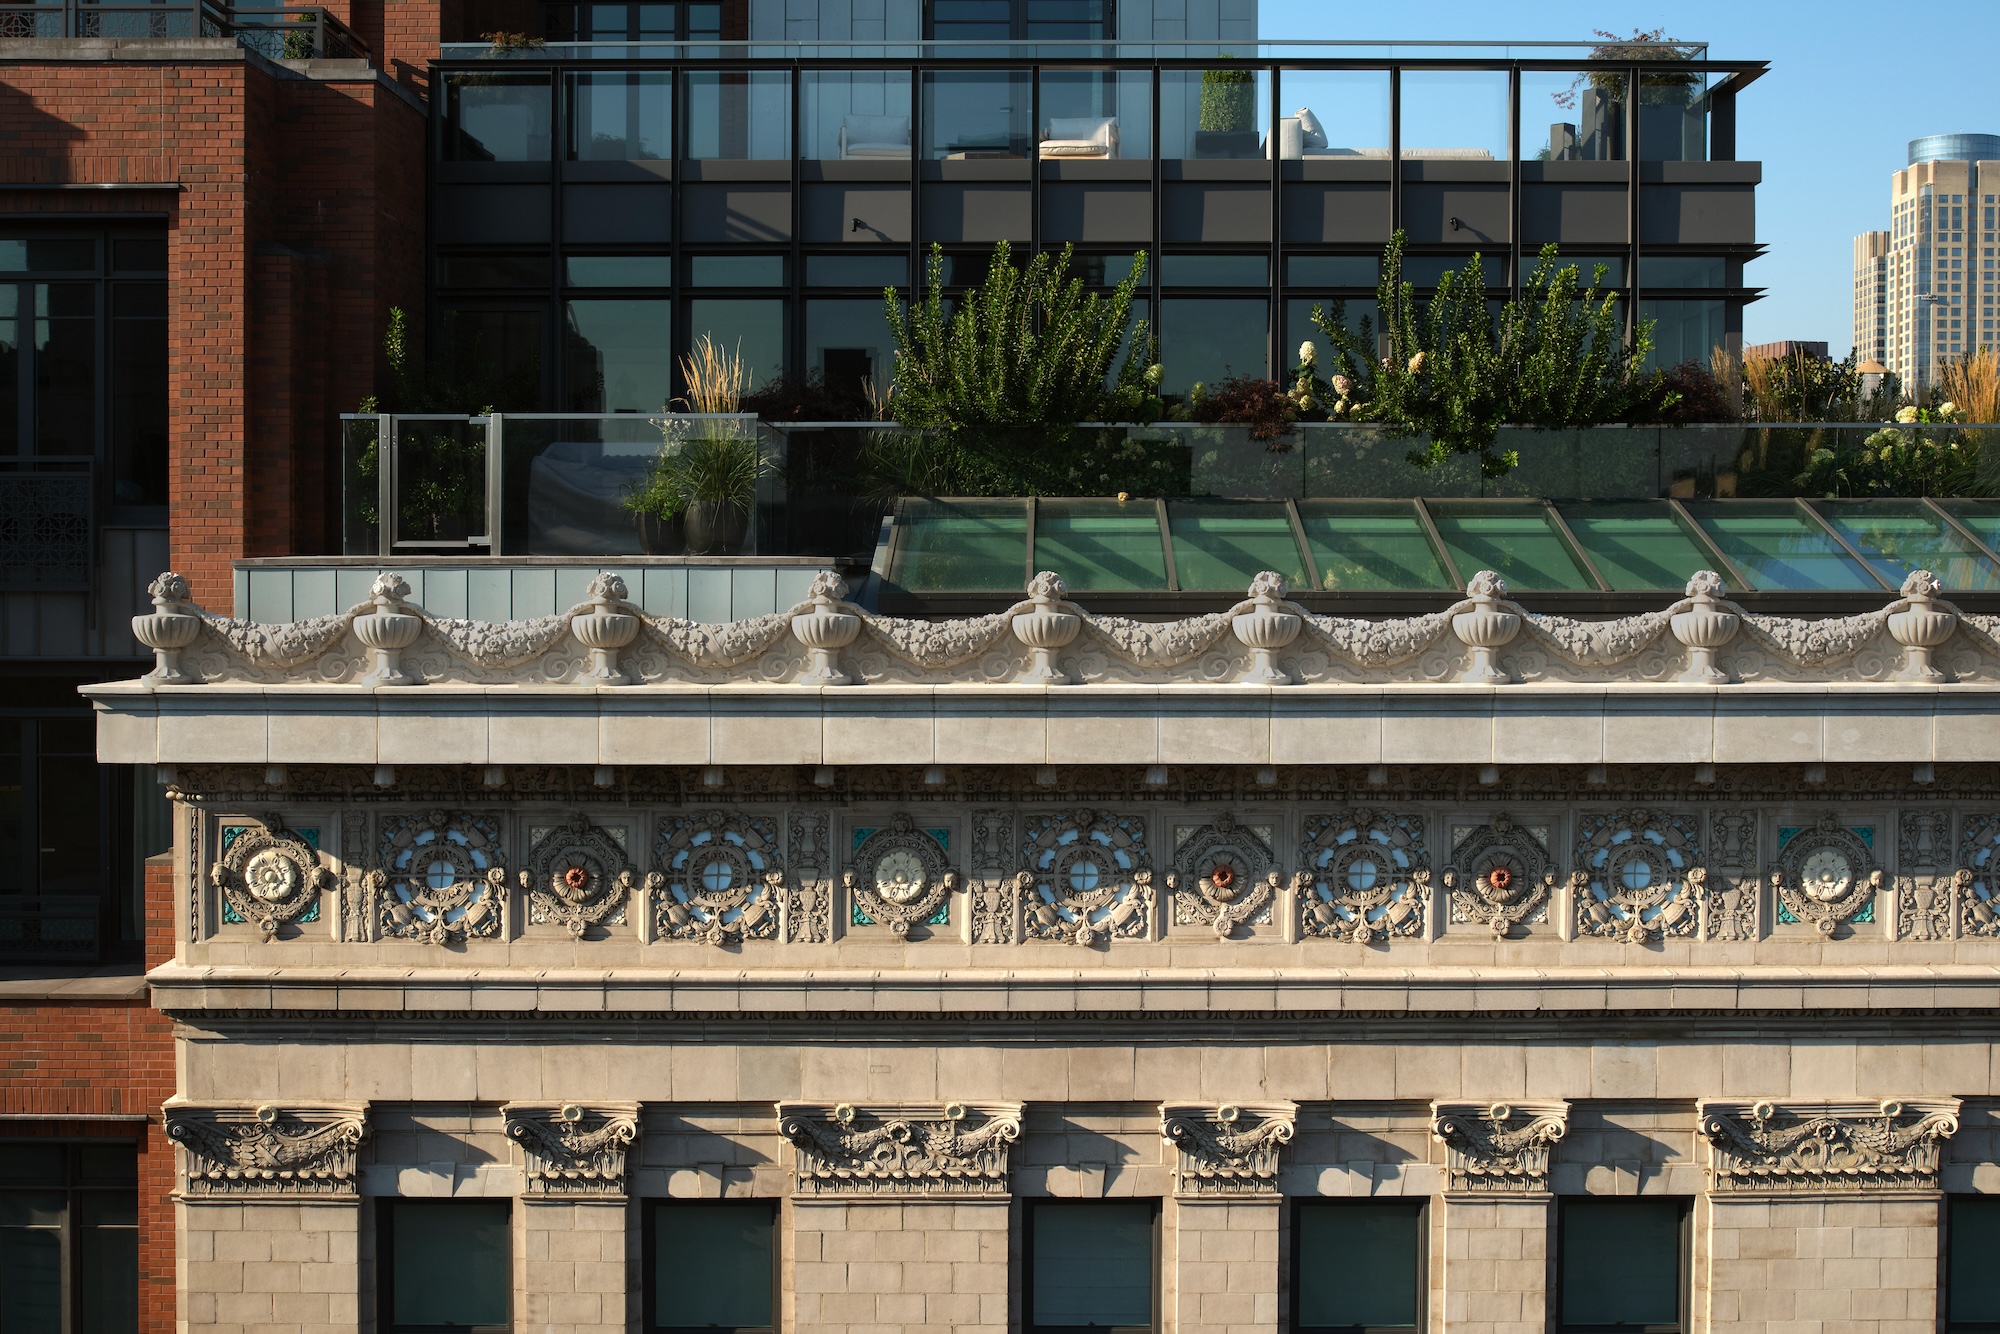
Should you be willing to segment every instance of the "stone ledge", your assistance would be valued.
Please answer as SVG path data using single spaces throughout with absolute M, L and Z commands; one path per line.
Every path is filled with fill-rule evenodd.
M 1281 970 L 1119 970 L 1019 969 L 905 970 L 891 975 L 872 970 L 572 970 L 188 967 L 171 963 L 148 974 L 156 1007 L 186 1016 L 208 1011 L 459 1013 L 474 1010 L 490 1015 L 658 1014 L 763 1017 L 809 1014 L 825 1020 L 858 1015 L 1062 1017 L 1094 1014 L 1199 1012 L 1273 1016 L 1471 1014 L 1583 1018 L 1583 1011 L 1618 1015 L 1810 1014 L 2000 1007 L 2000 965 L 1869 968 L 1413 968 Z

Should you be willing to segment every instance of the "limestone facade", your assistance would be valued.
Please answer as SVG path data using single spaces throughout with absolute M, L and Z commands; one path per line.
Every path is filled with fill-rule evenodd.
M 1994 1063 L 2000 794 L 1988 750 L 1992 687 L 1973 681 L 1894 681 L 1918 638 L 1976 678 L 1980 644 L 1886 620 L 1846 628 L 1809 682 L 1707 681 L 1530 684 L 1475 625 L 1437 682 L 1302 685 L 1267 625 L 1240 640 L 1232 671 L 1278 673 L 1262 683 L 923 685 L 925 748 L 906 754 L 897 707 L 883 702 L 869 761 L 799 756 L 774 740 L 808 715 L 823 747 L 835 712 L 893 687 L 819 684 L 333 684 L 311 674 L 98 688 L 106 758 L 159 763 L 176 802 L 175 958 L 151 973 L 154 1002 L 178 1022 L 179 1088 L 165 1115 L 180 1156 L 181 1319 L 189 1329 L 391 1331 L 392 1211 L 429 1200 L 501 1205 L 509 1329 L 648 1331 L 676 1267 L 662 1205 L 768 1207 L 772 1327 L 802 1334 L 1032 1330 L 1054 1206 L 1140 1207 L 1152 1230 L 1146 1327 L 1183 1334 L 1305 1328 L 1302 1292 L 1353 1258 L 1312 1248 L 1311 1208 L 1418 1205 L 1417 1323 L 1435 1333 L 1521 1334 L 1566 1326 L 1578 1202 L 1671 1201 L 1683 1241 L 1628 1263 L 1669 1269 L 1683 1334 L 1910 1334 L 1936 1329 L 1951 1282 L 1942 1247 L 1956 1202 L 2000 1192 Z M 1337 716 L 1424 720 L 1442 753 L 1297 742 L 1281 708 L 1306 732 Z M 704 733 L 699 760 L 602 758 L 614 715 Z M 937 719 L 977 706 L 996 750 L 1042 737 L 1034 764 L 937 748 Z M 1722 757 L 1740 720 L 1772 737 L 1811 729 L 1817 754 Z M 772 632 L 846 678 L 855 637 L 812 626 Z M 1542 759 L 1495 758 L 1501 717 L 1545 719 Z M 1056 630 L 1030 623 L 1018 667 L 1076 673 Z M 1255 712 L 1265 738 L 1318 756 L 1245 758 L 1228 739 Z M 1110 754 L 1051 762 L 1061 709 Z M 445 730 L 390 764 L 395 712 Z M 1589 718 L 1601 750 L 1567 757 L 1559 729 Z M 416 643 L 416 612 L 373 611 L 414 624 L 339 633 Z M 1661 755 L 1703 710 L 1707 748 Z M 1153 753 L 1130 760 L 1117 739 L 1141 730 Z M 1051 597 L 1019 617 L 1074 615 Z M 1240 617 L 1295 615 L 1269 599 Z M 340 753 L 343 728 L 375 753 Z

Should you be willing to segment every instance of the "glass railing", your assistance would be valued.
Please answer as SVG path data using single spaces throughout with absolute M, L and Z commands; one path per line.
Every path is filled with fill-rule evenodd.
M 1122 41 L 1116 40 L 790 40 L 750 35 L 734 38 L 550 41 L 533 43 L 449 42 L 441 46 L 442 61 L 620 58 L 817 60 L 822 59 L 1002 59 L 1169 60 L 1224 56 L 1240 60 L 1439 61 L 1508 64 L 1516 61 L 1589 63 L 1599 44 L 1557 41 L 1500 43 L 1446 40 L 1397 41 L 1341 40 Z M 1632 58 L 1603 63 L 1607 68 L 1665 61 L 1706 63 L 1707 43 L 1660 44 L 1650 62 L 1641 44 L 1621 43 Z
M 1772 544 L 1868 585 L 1917 560 L 1975 589 L 2000 533 L 2000 488 L 2000 427 L 1864 423 L 1501 430 L 1496 447 L 1519 455 L 1511 473 L 1490 479 L 1470 456 L 1420 470 L 1409 460 L 1427 444 L 1371 425 L 1296 422 L 1277 438 L 1257 438 L 1246 425 L 1083 425 L 1061 434 L 1025 428 L 952 436 L 882 422 L 762 423 L 753 417 L 623 413 L 344 418 L 344 554 L 557 556 L 798 555 L 864 558 L 897 497 L 1001 494 L 952 512 L 964 531 L 938 532 L 945 559 L 972 559 L 987 527 L 1012 524 L 1025 497 L 1042 496 L 1036 533 L 1088 577 L 1140 589 L 1169 583 L 1156 531 L 1139 532 L 1125 498 L 1196 503 L 1168 523 L 1211 532 L 1253 564 L 1262 539 L 1246 528 L 1240 502 L 1296 503 L 1301 563 L 1347 587 L 1392 578 L 1402 587 L 1438 587 L 1453 564 L 1499 568 L 1505 550 L 1522 560 L 1523 586 L 1666 587 L 1693 552 L 1736 551 L 1749 588 Z M 1541 526 L 1541 500 L 1563 501 L 1568 525 L 1554 548 Z M 1801 496 L 1826 501 L 1804 531 L 1776 531 L 1800 517 L 1790 503 Z M 1407 504 L 1421 497 L 1431 504 L 1420 534 Z M 1729 521 L 1705 519 L 1705 502 L 1725 502 Z M 1772 519 L 1745 502 L 1776 501 Z M 716 477 L 736 468 L 735 492 Z

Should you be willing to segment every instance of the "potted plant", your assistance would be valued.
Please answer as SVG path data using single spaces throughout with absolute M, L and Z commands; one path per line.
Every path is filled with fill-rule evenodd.
M 1196 158 L 1257 158 L 1261 148 L 1256 130 L 1255 91 L 1255 72 L 1246 68 L 1208 70 L 1203 72 L 1198 126 L 1194 144 Z
M 696 415 L 658 419 L 664 442 L 638 484 L 626 495 L 625 504 L 637 515 L 642 542 L 650 552 L 661 549 L 668 526 L 677 519 L 684 525 L 687 555 L 737 554 L 743 545 L 759 482 L 776 470 L 763 452 L 754 424 L 733 418 L 747 378 L 740 354 L 724 351 L 704 334 L 692 355 L 682 358 L 682 371 L 690 391 L 682 402 Z

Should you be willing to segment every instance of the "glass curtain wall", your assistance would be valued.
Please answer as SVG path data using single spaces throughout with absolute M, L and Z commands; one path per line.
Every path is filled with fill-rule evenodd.
M 1391 141 L 1391 89 L 1389 71 L 1282 70 L 1280 77 L 1281 117 L 1278 130 L 1278 156 L 1288 160 L 1331 159 L 1388 159 Z
M 1271 71 L 1245 66 L 1222 66 L 1204 71 L 1173 70 L 1161 72 L 1160 156 L 1171 159 L 1256 159 L 1268 157 Z
M 875 160 L 908 161 L 912 156 L 912 81 L 908 70 L 808 70 L 802 74 L 801 157 L 810 160 Z

